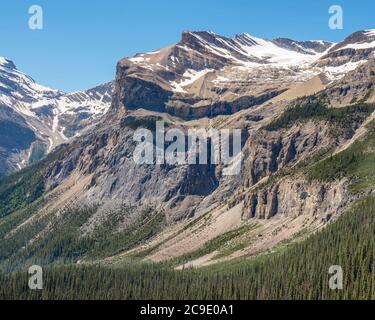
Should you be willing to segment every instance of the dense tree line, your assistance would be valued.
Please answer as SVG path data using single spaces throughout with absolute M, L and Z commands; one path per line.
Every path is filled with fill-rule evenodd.
M 334 128 L 331 133 L 336 136 L 352 134 L 358 125 L 364 121 L 375 109 L 375 104 L 358 104 L 345 107 L 337 108 L 328 107 L 321 99 L 315 98 L 310 98 L 287 108 L 283 114 L 265 127 L 266 130 L 273 131 L 288 127 L 298 122 L 303 122 L 309 120 L 326 121 L 332 124 Z

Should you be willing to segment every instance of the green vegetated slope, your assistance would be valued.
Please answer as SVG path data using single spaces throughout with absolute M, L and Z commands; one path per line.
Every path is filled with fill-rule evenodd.
M 47 215 L 15 230 L 14 227 L 19 225 L 27 215 L 34 214 L 33 210 L 37 209 L 36 206 L 15 213 L 13 219 L 9 219 L 0 224 L 0 268 L 4 271 L 21 270 L 24 266 L 36 264 L 41 265 L 74 264 L 83 259 L 87 261 L 94 261 L 115 255 L 141 244 L 156 235 L 160 230 L 164 222 L 165 217 L 164 213 L 145 208 L 132 224 L 118 231 L 113 232 L 119 225 L 114 221 L 110 227 L 107 223 L 96 228 L 87 236 L 82 235 L 81 227 L 97 212 L 98 205 L 79 208 L 67 208 L 57 216 L 53 215 Z M 121 215 L 131 214 L 131 207 L 124 206 Z
M 321 154 L 317 154 L 297 165 L 296 169 L 302 171 L 308 179 L 328 182 L 347 178 L 349 182 L 349 191 L 354 194 L 357 194 L 373 190 L 375 186 L 375 121 L 371 121 L 366 127 L 366 133 L 364 137 L 358 140 L 343 151 L 333 155 L 332 151 L 322 150 Z M 270 124 L 266 129 L 273 130 L 286 127 L 296 122 L 304 121 L 307 119 L 314 119 L 327 121 L 333 124 L 331 128 L 331 134 L 336 135 L 337 133 L 353 135 L 354 131 L 358 125 L 364 122 L 368 116 L 375 111 L 375 105 L 371 104 L 360 104 L 342 108 L 328 108 L 318 103 L 314 102 L 288 109 L 281 117 Z M 285 171 L 290 174 L 295 172 L 286 167 Z
M 375 105 L 362 103 L 345 107 L 337 108 L 328 107 L 322 100 L 322 98 L 309 98 L 300 103 L 290 107 L 278 118 L 264 128 L 268 130 L 273 131 L 293 125 L 297 122 L 301 122 L 309 120 L 326 121 L 330 122 L 335 129 L 332 133 L 337 136 L 344 134 L 352 134 L 355 129 L 353 126 L 364 121 L 375 109 Z
M 309 178 L 322 181 L 332 181 L 344 178 L 348 178 L 350 182 L 349 190 L 353 193 L 359 193 L 365 190 L 374 190 L 375 184 L 375 121 L 373 121 L 366 126 L 368 131 L 365 138 L 357 141 L 344 151 L 334 155 L 332 155 L 308 169 L 306 173 Z
M 81 237 L 80 227 L 97 211 L 97 206 L 86 208 L 68 208 L 58 217 L 47 216 L 10 235 L 10 231 L 36 212 L 44 200 L 43 183 L 38 183 L 46 164 L 40 164 L 0 182 L 0 268 L 5 272 L 16 270 L 15 273 L 2 273 L 0 277 L 0 298 L 61 299 L 81 298 L 120 299 L 367 299 L 375 299 L 375 197 L 372 191 L 374 186 L 375 122 L 368 124 L 368 135 L 343 152 L 303 168 L 308 179 L 331 180 L 347 177 L 350 181 L 350 191 L 362 197 L 335 222 L 302 242 L 290 244 L 285 250 L 260 256 L 256 258 L 236 260 L 201 269 L 177 271 L 172 269 L 170 264 L 141 264 L 138 259 L 126 261 L 120 266 L 112 267 L 96 262 L 129 249 L 150 239 L 165 223 L 164 213 L 148 209 L 131 225 L 115 233 L 109 231 L 118 228 L 117 222 L 102 225 L 88 237 Z M 351 129 L 350 115 L 364 119 L 374 110 L 372 105 L 359 105 L 338 111 L 317 107 L 309 117 L 339 123 L 338 127 Z M 45 289 L 39 292 L 27 290 L 27 266 L 35 263 L 45 266 Z M 333 265 L 341 265 L 344 272 L 344 289 L 340 291 L 330 291 L 328 268 Z M 206 253 L 243 232 L 239 229 L 232 234 L 226 234 L 203 247 L 199 253 Z M 286 113 L 292 115 L 293 120 L 280 120 L 278 126 L 287 126 L 297 121 L 304 121 L 305 117 L 289 108 Z M 26 190 L 35 197 L 31 199 L 19 196 Z M 90 263 L 83 265 L 77 263 L 82 259 Z M 123 210 L 131 212 L 131 208 L 125 206 Z M 54 230 L 44 235 L 42 230 Z
M 45 269 L 44 280 L 45 288 L 39 292 L 27 290 L 28 277 L 26 271 L 14 274 L 2 274 L 0 278 L 0 298 L 49 299 L 201 299 L 375 299 L 375 240 L 374 236 L 375 224 L 375 198 L 371 196 L 359 202 L 336 222 L 320 232 L 311 236 L 304 242 L 295 244 L 282 253 L 263 256 L 251 261 L 243 260 L 195 270 L 174 271 L 163 265 L 145 264 L 125 264 L 120 268 L 113 269 L 97 266 L 69 266 Z M 331 265 L 341 265 L 343 269 L 344 289 L 339 291 L 329 289 L 329 269 Z

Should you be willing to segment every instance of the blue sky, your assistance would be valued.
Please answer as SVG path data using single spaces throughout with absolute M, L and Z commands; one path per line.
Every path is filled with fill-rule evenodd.
M 261 37 L 270 38 L 282 36 L 300 40 L 319 39 L 339 41 L 356 30 L 374 28 L 375 0 L 321 0 L 317 1 L 303 0 L 191 0 L 187 1 L 169 0 L 1 0 L 0 9 L 0 56 L 4 56 L 14 61 L 19 69 L 30 75 L 40 84 L 67 91 L 71 91 L 89 88 L 114 78 L 116 62 L 124 56 L 130 56 L 138 52 L 149 51 L 178 42 L 182 31 L 187 30 L 209 30 L 227 36 L 245 32 Z M 342 5 L 344 12 L 344 30 L 329 30 L 328 25 L 328 8 L 334 4 Z M 28 29 L 29 7 L 35 4 L 42 6 L 44 13 L 44 30 L 32 30 Z

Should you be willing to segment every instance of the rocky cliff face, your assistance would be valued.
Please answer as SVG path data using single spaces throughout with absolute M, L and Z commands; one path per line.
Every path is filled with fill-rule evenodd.
M 333 183 L 308 182 L 304 177 L 283 179 L 279 182 L 271 186 L 260 191 L 248 194 L 244 201 L 243 218 L 248 219 L 254 218 L 261 219 L 270 219 L 277 215 L 289 217 L 297 217 L 305 214 L 327 222 L 334 216 L 341 212 L 350 202 L 350 197 L 346 190 L 344 181 Z
M 82 137 L 76 141 L 73 151 L 70 149 L 61 154 L 60 158 L 50 167 L 46 177 L 50 185 L 61 183 L 73 176 L 87 177 L 87 183 L 84 188 L 75 194 L 82 202 L 91 203 L 98 201 L 108 202 L 117 199 L 125 199 L 130 205 L 145 206 L 151 206 L 168 210 L 173 219 L 177 219 L 188 216 L 194 212 L 194 205 L 203 197 L 211 193 L 217 186 L 215 166 L 211 165 L 184 166 L 158 165 L 140 165 L 134 162 L 133 155 L 136 143 L 133 139 L 134 130 L 126 118 L 108 125 L 104 122 L 102 128 Z M 181 209 L 187 202 L 191 203 L 191 208 Z M 149 121 L 153 117 L 143 117 Z
M 263 130 L 252 135 L 252 138 L 248 140 L 245 150 L 248 150 L 248 155 L 244 170 L 245 174 L 244 179 L 244 184 L 247 189 L 254 185 L 264 178 L 278 171 L 288 165 L 294 164 L 299 161 L 304 159 L 308 156 L 312 155 L 319 150 L 323 150 L 328 148 L 335 143 L 330 135 L 330 126 L 323 122 L 319 123 L 310 122 L 301 126 L 297 124 L 287 129 L 282 129 L 274 131 Z

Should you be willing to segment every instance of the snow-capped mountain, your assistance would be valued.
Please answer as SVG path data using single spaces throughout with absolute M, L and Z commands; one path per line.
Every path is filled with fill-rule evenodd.
M 121 60 L 118 65 L 117 79 L 123 90 L 115 92 L 114 99 L 128 109 L 141 108 L 168 113 L 185 119 L 193 119 L 231 113 L 263 103 L 310 80 L 314 83 L 305 94 L 311 94 L 340 79 L 366 62 L 373 57 L 375 46 L 375 30 L 366 30 L 355 33 L 340 43 L 333 43 L 321 40 L 299 41 L 283 38 L 268 40 L 245 34 L 237 35 L 232 38 L 224 37 L 211 32 L 184 32 L 180 41 L 175 45 L 152 52 L 140 53 L 133 57 Z
M 124 85 L 123 96 L 117 98 L 129 109 L 140 107 L 160 111 L 167 111 L 172 114 L 185 118 L 195 118 L 205 116 L 214 116 L 220 114 L 229 114 L 244 108 L 261 103 L 289 89 L 291 85 L 304 82 L 319 74 L 322 70 L 312 66 L 335 44 L 323 41 L 312 41 L 300 42 L 287 39 L 278 39 L 271 41 L 245 34 L 238 35 L 232 38 L 223 37 L 211 32 L 184 32 L 180 42 L 175 45 L 154 52 L 139 54 L 132 58 L 124 59 L 118 65 L 118 76 L 123 78 Z M 152 100 L 144 98 L 145 87 L 147 87 L 148 97 L 153 96 Z
M 84 91 L 73 93 L 66 93 L 39 85 L 29 76 L 18 70 L 13 62 L 0 56 L 0 122 L 1 126 L 0 133 L 1 138 L 0 145 L 0 155 L 2 159 L 0 165 L 0 174 L 21 168 L 34 161 L 60 144 L 66 142 L 71 138 L 78 134 L 88 126 L 94 124 L 108 109 L 110 105 L 113 86 L 112 82 Z M 21 144 L 16 142 L 17 131 L 22 131 L 28 138 Z M 10 126 L 15 130 L 13 136 L 9 136 Z

